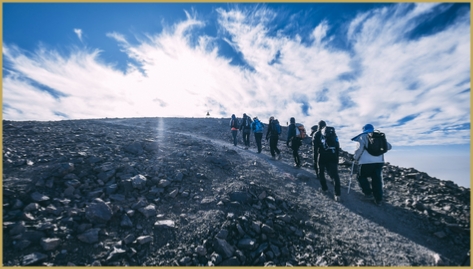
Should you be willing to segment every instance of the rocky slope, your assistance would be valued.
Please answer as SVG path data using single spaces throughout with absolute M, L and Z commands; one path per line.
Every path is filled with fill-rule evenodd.
M 283 160 L 271 160 L 266 140 L 262 154 L 256 154 L 254 136 L 250 150 L 232 146 L 227 119 L 199 118 L 134 118 L 130 119 L 106 119 L 45 122 L 23 122 L 3 121 L 3 266 L 29 265 L 126 266 L 187 266 L 191 265 L 218 266 L 408 266 L 469 265 L 470 233 L 470 190 L 429 176 L 414 169 L 386 165 L 383 172 L 386 201 L 381 207 L 363 200 L 357 182 L 353 181 L 349 194 L 350 154 L 344 152 L 339 167 L 342 183 L 342 203 L 335 202 L 332 195 L 324 195 L 313 172 L 309 141 L 304 141 L 301 151 L 304 162 L 302 169 L 294 168 L 291 154 L 282 141 L 278 147 L 283 150 Z

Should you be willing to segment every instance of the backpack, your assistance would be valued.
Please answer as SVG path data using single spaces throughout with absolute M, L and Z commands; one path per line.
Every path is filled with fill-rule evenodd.
M 321 142 L 323 150 L 324 151 L 322 151 L 325 156 L 329 156 L 336 157 L 337 154 L 337 150 L 338 138 L 335 131 L 334 127 L 332 127 L 326 126 L 321 133 Z
M 378 130 L 374 131 L 376 132 L 370 133 L 368 135 L 368 143 L 367 147 L 365 147 L 369 154 L 373 155 L 374 156 L 379 156 L 387 152 L 388 150 L 387 142 L 385 134 L 381 132 Z
M 275 120 L 272 120 L 271 124 L 272 124 L 271 134 L 274 135 L 280 135 L 281 133 L 281 127 L 278 120 L 277 119 L 273 119 Z
M 239 120 L 235 118 L 235 120 L 232 120 L 232 124 L 231 127 L 234 128 L 239 129 L 240 126 L 239 121 Z
M 254 132 L 257 133 L 262 133 L 264 129 L 264 125 L 258 120 L 255 120 L 254 123 Z
M 296 126 L 295 131 L 296 129 L 296 137 L 303 139 L 307 136 L 306 131 L 303 124 L 297 123 L 294 125 Z
M 247 116 L 247 117 L 243 119 L 243 125 L 245 129 L 249 129 L 252 127 L 250 126 L 252 122 L 250 118 L 250 117 Z

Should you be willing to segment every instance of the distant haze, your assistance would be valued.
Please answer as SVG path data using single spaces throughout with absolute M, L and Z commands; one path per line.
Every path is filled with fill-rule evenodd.
M 429 176 L 444 180 L 449 180 L 455 182 L 457 185 L 470 188 L 471 175 L 470 172 L 470 145 L 451 145 L 447 146 L 435 146 L 409 147 L 401 147 L 385 154 L 385 159 L 393 165 L 408 168 L 414 168 L 419 171 L 426 172 Z

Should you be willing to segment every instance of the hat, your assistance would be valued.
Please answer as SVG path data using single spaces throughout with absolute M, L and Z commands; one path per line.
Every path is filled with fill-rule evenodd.
M 311 128 L 312 131 L 316 132 L 318 129 L 318 125 L 313 125 Z
M 253 120 L 257 120 L 259 118 L 255 117 L 254 116 Z
M 369 124 L 366 124 L 362 129 L 363 133 L 367 133 L 374 132 L 374 128 L 373 125 Z
M 374 128 L 372 124 L 366 124 L 362 129 L 362 133 L 352 138 L 351 140 L 354 141 L 360 136 L 364 134 L 370 133 L 374 132 Z
M 325 127 L 326 126 L 326 122 L 322 120 L 321 121 L 320 120 L 318 124 L 319 128 L 320 129 L 321 129 Z
M 295 118 L 293 117 L 291 117 L 290 120 L 291 123 L 295 123 Z

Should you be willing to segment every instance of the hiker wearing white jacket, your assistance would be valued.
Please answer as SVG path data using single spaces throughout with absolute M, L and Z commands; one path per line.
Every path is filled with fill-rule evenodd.
M 368 138 L 369 134 L 374 132 L 374 128 L 372 124 L 367 124 L 362 128 L 363 132 L 352 139 L 352 141 L 358 142 L 354 155 L 354 161 L 360 165 L 358 181 L 363 193 L 364 193 L 366 199 L 374 199 L 374 202 L 378 205 L 382 204 L 383 196 L 383 187 L 382 170 L 384 163 L 384 154 L 380 154 L 379 156 L 375 156 L 369 153 L 367 149 L 368 147 Z M 392 147 L 390 143 L 386 141 L 387 150 L 390 150 Z M 371 179 L 371 185 L 368 179 L 369 176 Z

